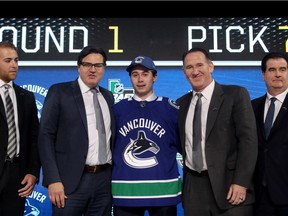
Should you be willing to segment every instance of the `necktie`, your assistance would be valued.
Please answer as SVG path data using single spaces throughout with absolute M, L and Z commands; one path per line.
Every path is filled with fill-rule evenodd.
M 7 154 L 11 160 L 16 154 L 16 133 L 16 129 L 14 117 L 14 110 L 12 101 L 9 95 L 9 87 L 11 87 L 7 84 L 4 85 L 5 89 L 4 94 L 6 102 L 6 115 L 8 127 L 8 139 Z
M 201 93 L 196 93 L 196 94 L 198 97 L 196 104 L 194 113 L 193 126 L 193 147 L 192 151 L 193 161 L 193 165 L 195 170 L 200 173 L 202 171 L 203 167 L 203 159 L 201 143 L 202 138 L 201 119 L 201 113 L 202 103 L 201 99 L 202 95 Z
M 274 115 L 275 107 L 275 103 L 273 103 L 277 100 L 275 99 L 277 98 L 273 97 L 269 100 L 271 101 L 270 104 L 269 109 L 268 109 L 264 125 L 265 127 L 266 140 L 268 138 L 270 131 L 272 127 Z
M 101 164 L 105 164 L 107 162 L 106 160 L 107 156 L 106 145 L 106 139 L 105 126 L 102 112 L 99 101 L 97 96 L 98 90 L 94 88 L 91 90 L 93 94 L 93 99 L 95 112 L 96 118 L 96 127 L 98 131 L 99 143 L 99 161 Z

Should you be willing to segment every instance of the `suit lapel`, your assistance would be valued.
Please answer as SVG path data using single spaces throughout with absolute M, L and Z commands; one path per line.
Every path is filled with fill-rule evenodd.
M 192 91 L 189 93 L 188 93 L 179 100 L 181 101 L 178 102 L 180 106 L 179 116 L 179 120 L 180 126 L 179 124 L 180 134 L 181 143 L 184 144 L 185 142 L 185 131 L 186 119 L 188 114 L 189 108 L 193 95 Z M 186 156 L 186 151 L 183 150 L 183 158 L 187 157 Z M 185 145 L 182 145 L 182 148 L 185 149 Z
M 83 124 L 87 133 L 88 133 L 87 122 L 85 108 L 83 97 L 81 92 L 80 87 L 77 80 L 74 80 L 71 85 L 74 98 L 80 114 Z
M 260 132 L 263 138 L 266 139 L 264 123 L 264 112 L 266 97 L 267 97 L 266 94 L 260 99 L 259 104 L 256 111 L 253 113 L 256 113 L 255 119 L 256 117 L 257 122 L 261 122 L 259 124 Z
M 265 137 L 266 137 L 265 131 L 264 120 L 264 112 L 266 97 L 267 97 L 266 94 L 261 98 L 261 100 L 258 107 L 260 108 L 258 109 L 256 118 L 258 122 L 262 122 L 260 124 L 260 133 L 261 133 L 263 138 L 266 139 Z
M 190 104 L 193 97 L 193 94 L 191 90 L 191 93 L 187 94 L 187 99 L 184 99 L 182 104 L 181 105 L 182 112 L 180 112 L 181 115 L 179 117 L 179 121 L 182 122 L 186 122 L 187 115 L 189 110 Z M 185 127 L 184 128 L 185 130 Z
M 105 99 L 108 105 L 110 113 L 111 115 L 111 109 L 110 109 L 113 105 L 111 99 L 110 97 L 109 99 L 109 96 L 100 85 L 99 88 L 99 89 L 101 93 Z
M 223 100 L 223 91 L 220 85 L 215 82 L 215 87 L 212 96 L 211 101 L 209 107 L 207 119 L 206 136 L 206 141 L 209 136 L 213 127 L 219 112 L 221 104 L 222 104 Z
M 0 97 L 0 114 L 2 115 L 6 122 L 6 115 L 3 101 L 1 95 Z
M 23 106 L 24 102 L 25 94 L 21 89 L 22 88 L 16 85 L 14 83 L 13 86 L 15 92 L 17 103 L 18 122 L 19 129 L 21 129 L 22 124 L 23 120 L 23 114 L 24 104 Z
M 109 112 L 111 119 L 111 128 L 114 123 L 114 119 L 112 113 L 113 112 L 112 109 L 113 104 L 114 106 L 113 102 L 109 96 L 105 91 L 103 87 L 99 86 L 99 89 L 101 93 L 106 101 L 106 102 L 108 105 Z
M 285 123 L 286 125 L 287 118 L 286 116 L 288 112 L 287 113 L 288 105 L 288 98 L 287 94 L 284 101 L 283 102 L 283 103 L 275 120 L 271 129 L 270 135 L 271 134 L 273 134 L 273 131 L 276 130 L 277 130 L 277 128 L 283 124 L 282 121 L 285 121 L 284 125 Z

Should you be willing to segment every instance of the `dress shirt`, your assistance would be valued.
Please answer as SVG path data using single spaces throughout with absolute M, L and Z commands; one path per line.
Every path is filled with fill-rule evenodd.
M 188 168 L 193 169 L 192 161 L 192 156 L 193 134 L 193 129 L 192 129 L 194 114 L 195 107 L 198 97 L 195 96 L 196 92 L 194 90 L 193 93 L 193 97 L 190 104 L 189 111 L 188 110 L 185 126 L 185 132 L 187 136 L 186 137 L 185 144 L 186 158 L 185 163 Z M 201 127 L 202 133 L 202 141 L 201 141 L 203 160 L 203 169 L 206 170 L 207 168 L 206 158 L 205 153 L 205 142 L 206 132 L 207 118 L 209 106 L 212 96 L 215 84 L 215 83 L 214 79 L 201 93 L 202 93 L 202 110 L 201 115 L 202 129 Z
M 148 96 L 145 100 L 141 99 L 141 98 L 134 94 L 133 97 L 136 101 L 154 101 L 157 97 L 153 92 L 152 94 Z
M 85 107 L 87 121 L 88 131 L 89 145 L 87 157 L 86 162 L 87 165 L 96 165 L 100 164 L 98 160 L 98 150 L 99 142 L 98 133 L 96 133 L 96 122 L 94 106 L 93 101 L 93 93 L 91 92 L 89 87 L 84 84 L 84 83 L 79 76 L 78 81 L 83 98 Z M 110 149 L 111 127 L 111 121 L 108 104 L 102 94 L 100 93 L 101 92 L 97 93 L 98 99 L 102 110 L 105 126 L 106 133 L 107 155 L 107 163 L 111 163 L 112 157 L 111 151 Z M 99 92 L 99 87 L 97 85 L 98 90 Z
M 270 95 L 267 91 L 267 95 L 265 105 L 264 115 L 263 122 L 265 122 L 266 117 L 268 110 L 269 107 L 271 102 L 270 99 L 273 97 L 277 98 L 276 99 L 274 103 L 275 105 L 275 110 L 273 120 L 273 124 L 279 112 L 284 101 L 288 91 L 288 89 L 285 90 L 285 91 L 278 95 L 274 96 Z
M 16 129 L 17 147 L 16 153 L 16 157 L 19 156 L 20 152 L 20 135 L 18 121 L 18 115 L 17 104 L 16 95 L 13 87 L 13 83 L 11 80 L 8 84 L 12 87 L 10 88 L 9 89 L 9 94 L 13 104 L 14 112 L 14 117 Z M 7 84 L 1 80 L 0 81 L 0 90 L 1 96 L 5 110 L 6 112 L 6 102 L 4 94 L 5 89 L 4 85 Z

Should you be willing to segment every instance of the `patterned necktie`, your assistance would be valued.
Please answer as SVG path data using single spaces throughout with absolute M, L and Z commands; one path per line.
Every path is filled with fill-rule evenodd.
M 195 170 L 200 173 L 202 171 L 203 167 L 203 159 L 201 143 L 202 138 L 201 113 L 202 103 L 201 99 L 202 95 L 201 93 L 196 93 L 196 94 L 198 97 L 196 104 L 194 113 L 193 126 L 193 147 L 192 151 L 193 161 L 193 165 Z
M 102 112 L 99 101 L 97 96 L 98 90 L 94 88 L 92 88 L 91 91 L 93 94 L 93 99 L 95 112 L 96 118 L 96 127 L 98 131 L 99 143 L 99 161 L 101 164 L 105 164 L 107 159 L 106 140 L 105 126 Z
M 6 102 L 6 115 L 8 127 L 8 139 L 7 154 L 11 160 L 16 154 L 16 146 L 17 148 L 16 139 L 16 129 L 14 117 L 14 110 L 12 101 L 9 95 L 9 87 L 11 87 L 7 84 L 4 85 L 5 89 L 4 94 Z
M 266 140 L 268 137 L 273 124 L 274 113 L 275 109 L 275 103 L 273 103 L 277 100 L 275 99 L 277 98 L 273 97 L 269 100 L 271 101 L 270 104 L 269 109 L 268 109 L 264 125 L 265 127 Z

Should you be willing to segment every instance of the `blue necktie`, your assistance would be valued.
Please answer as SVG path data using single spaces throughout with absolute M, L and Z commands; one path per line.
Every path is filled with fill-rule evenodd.
M 198 97 L 195 107 L 193 122 L 193 144 L 192 153 L 193 163 L 193 167 L 196 171 L 200 173 L 202 171 L 203 167 L 203 159 L 201 143 L 202 138 L 202 134 L 201 115 L 202 103 L 201 99 L 202 95 L 201 93 L 196 93 L 196 94 Z
M 276 98 L 274 97 L 273 96 L 270 100 L 270 105 L 267 112 L 265 122 L 264 121 L 265 131 L 266 139 L 267 139 L 270 133 L 271 127 L 272 129 L 274 114 L 275 108 L 275 104 Z M 262 184 L 263 186 L 267 186 L 266 176 L 265 171 L 265 167 L 263 173 Z
M 266 139 L 267 139 L 270 133 L 271 127 L 272 129 L 274 115 L 275 107 L 275 103 L 273 103 L 277 100 L 275 99 L 277 98 L 273 97 L 269 100 L 271 101 L 270 104 L 269 109 L 268 109 L 264 125 L 265 127 L 265 131 Z

